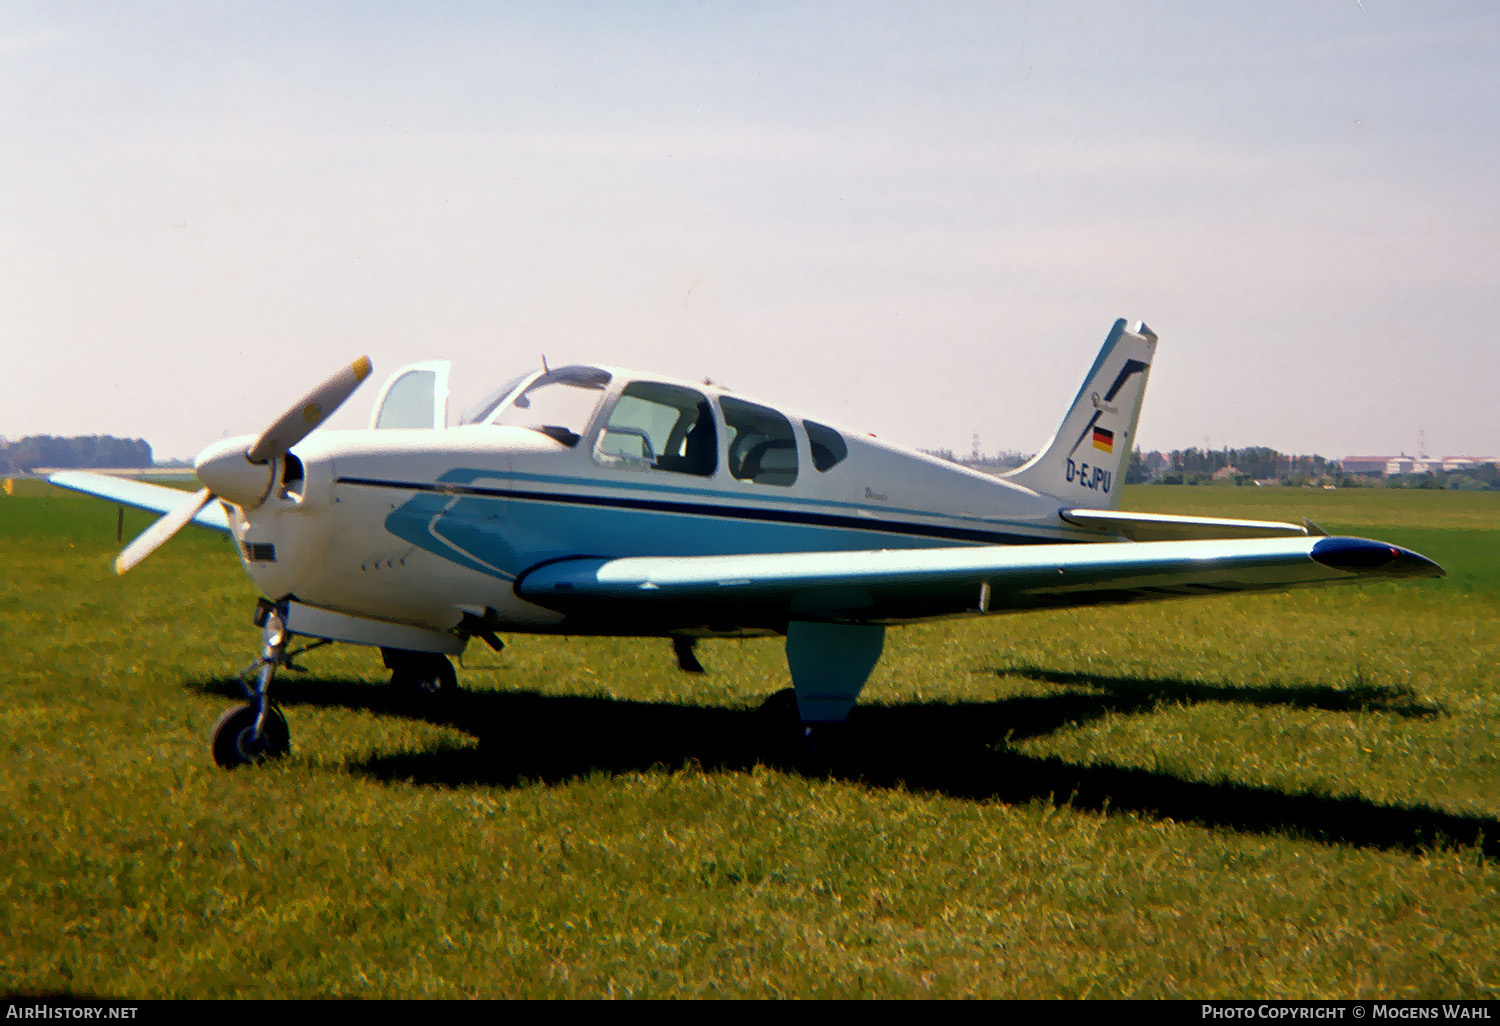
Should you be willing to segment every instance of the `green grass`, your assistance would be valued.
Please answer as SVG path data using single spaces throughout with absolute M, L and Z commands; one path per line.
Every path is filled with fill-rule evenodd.
M 116 508 L 25 481 L 0 506 L 0 990 L 126 996 L 1160 996 L 1371 997 L 1500 996 L 1500 540 L 1497 493 L 1143 487 L 1127 494 L 1127 508 L 1299 520 L 1407 544 L 1447 565 L 1446 580 L 939 623 L 894 631 L 843 746 L 818 767 L 798 766 L 769 741 L 753 709 L 787 680 L 777 641 L 702 644 L 708 678 L 679 674 L 664 641 L 514 637 L 504 655 L 471 648 L 461 699 L 439 716 L 396 704 L 373 651 L 336 645 L 307 656 L 308 673 L 277 685 L 293 730 L 293 756 L 276 765 L 227 774 L 212 767 L 205 738 L 259 640 L 248 620 L 255 596 L 222 537 L 188 529 L 125 578 L 112 577 Z M 150 519 L 127 513 L 127 539 Z

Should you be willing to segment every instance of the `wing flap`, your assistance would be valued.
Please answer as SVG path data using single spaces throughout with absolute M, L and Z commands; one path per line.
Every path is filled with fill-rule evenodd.
M 771 628 L 792 619 L 899 623 L 944 616 L 1111 603 L 1414 576 L 1442 576 L 1442 568 L 1416 553 L 1369 539 L 1305 537 L 1294 538 L 958 548 L 692 557 L 575 558 L 543 564 L 518 578 L 516 592 L 526 599 L 584 621 L 607 619 L 618 626 L 714 626 L 733 623 Z
M 1066 521 L 1080 527 L 1116 535 L 1135 542 L 1301 537 L 1314 533 L 1305 526 L 1281 522 L 1155 514 L 1093 509 L 1063 509 L 1059 515 Z
M 47 481 L 59 487 L 101 498 L 123 505 L 165 515 L 180 507 L 191 493 L 171 487 L 83 471 L 64 471 L 50 475 Z M 227 534 L 231 533 L 230 525 L 223 508 L 219 503 L 209 503 L 192 518 L 192 523 Z

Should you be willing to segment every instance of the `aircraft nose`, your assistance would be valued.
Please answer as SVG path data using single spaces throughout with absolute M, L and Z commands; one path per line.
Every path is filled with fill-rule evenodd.
M 256 440 L 255 436 L 246 435 L 223 440 L 207 447 L 195 458 L 195 469 L 199 480 L 218 497 L 245 508 L 253 508 L 259 505 L 271 491 L 275 473 L 275 460 L 254 464 L 247 457 L 247 450 Z
M 1313 559 L 1327 566 L 1354 573 L 1363 573 L 1373 577 L 1420 577 L 1439 578 L 1445 576 L 1445 571 L 1439 564 L 1415 552 L 1383 542 L 1351 537 L 1327 537 L 1313 545 L 1311 553 Z

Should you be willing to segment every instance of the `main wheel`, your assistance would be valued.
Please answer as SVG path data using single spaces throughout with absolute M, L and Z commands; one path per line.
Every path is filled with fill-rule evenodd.
M 401 660 L 392 670 L 391 684 L 400 693 L 414 697 L 427 699 L 452 697 L 458 690 L 456 673 L 450 661 L 442 655 L 433 654 L 426 657 Z
M 758 746 L 762 754 L 778 763 L 795 762 L 799 759 L 803 750 L 802 740 L 803 726 L 794 688 L 785 688 L 769 696 L 756 710 Z
M 211 749 L 215 763 L 228 770 L 239 766 L 259 763 L 268 758 L 279 758 L 287 754 L 290 748 L 288 724 L 280 710 L 274 707 L 268 709 L 261 735 L 257 738 L 254 731 L 256 712 L 254 705 L 243 705 L 226 710 L 215 723 L 211 735 Z
M 807 722 L 802 720 L 794 688 L 787 688 L 770 695 L 757 710 L 763 729 L 763 737 L 769 753 L 808 768 L 820 768 L 839 750 L 845 735 L 845 723 Z
M 769 696 L 758 708 L 758 715 L 775 730 L 802 723 L 794 688 L 785 688 Z

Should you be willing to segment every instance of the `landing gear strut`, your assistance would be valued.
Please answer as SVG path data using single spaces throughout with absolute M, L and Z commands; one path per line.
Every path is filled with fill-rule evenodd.
M 251 703 L 229 709 L 217 721 L 212 731 L 211 750 L 216 764 L 227 769 L 284 756 L 290 750 L 289 731 L 284 715 L 270 703 L 269 688 L 276 666 L 286 661 L 285 652 L 288 637 L 282 608 L 276 607 L 265 611 L 262 634 L 263 646 L 258 663 L 253 666 L 255 681 L 253 688 L 247 681 L 249 670 L 241 679 Z
M 423 699 L 448 699 L 458 692 L 456 673 L 451 662 L 442 654 L 387 648 L 381 648 L 384 664 L 392 671 L 391 685 L 398 692 L 407 696 Z
M 804 621 L 790 621 L 786 631 L 786 654 L 794 686 L 771 695 L 761 707 L 761 716 L 775 736 L 790 739 L 798 756 L 823 760 L 829 756 L 842 732 L 842 727 L 882 652 L 885 627 L 875 624 Z

